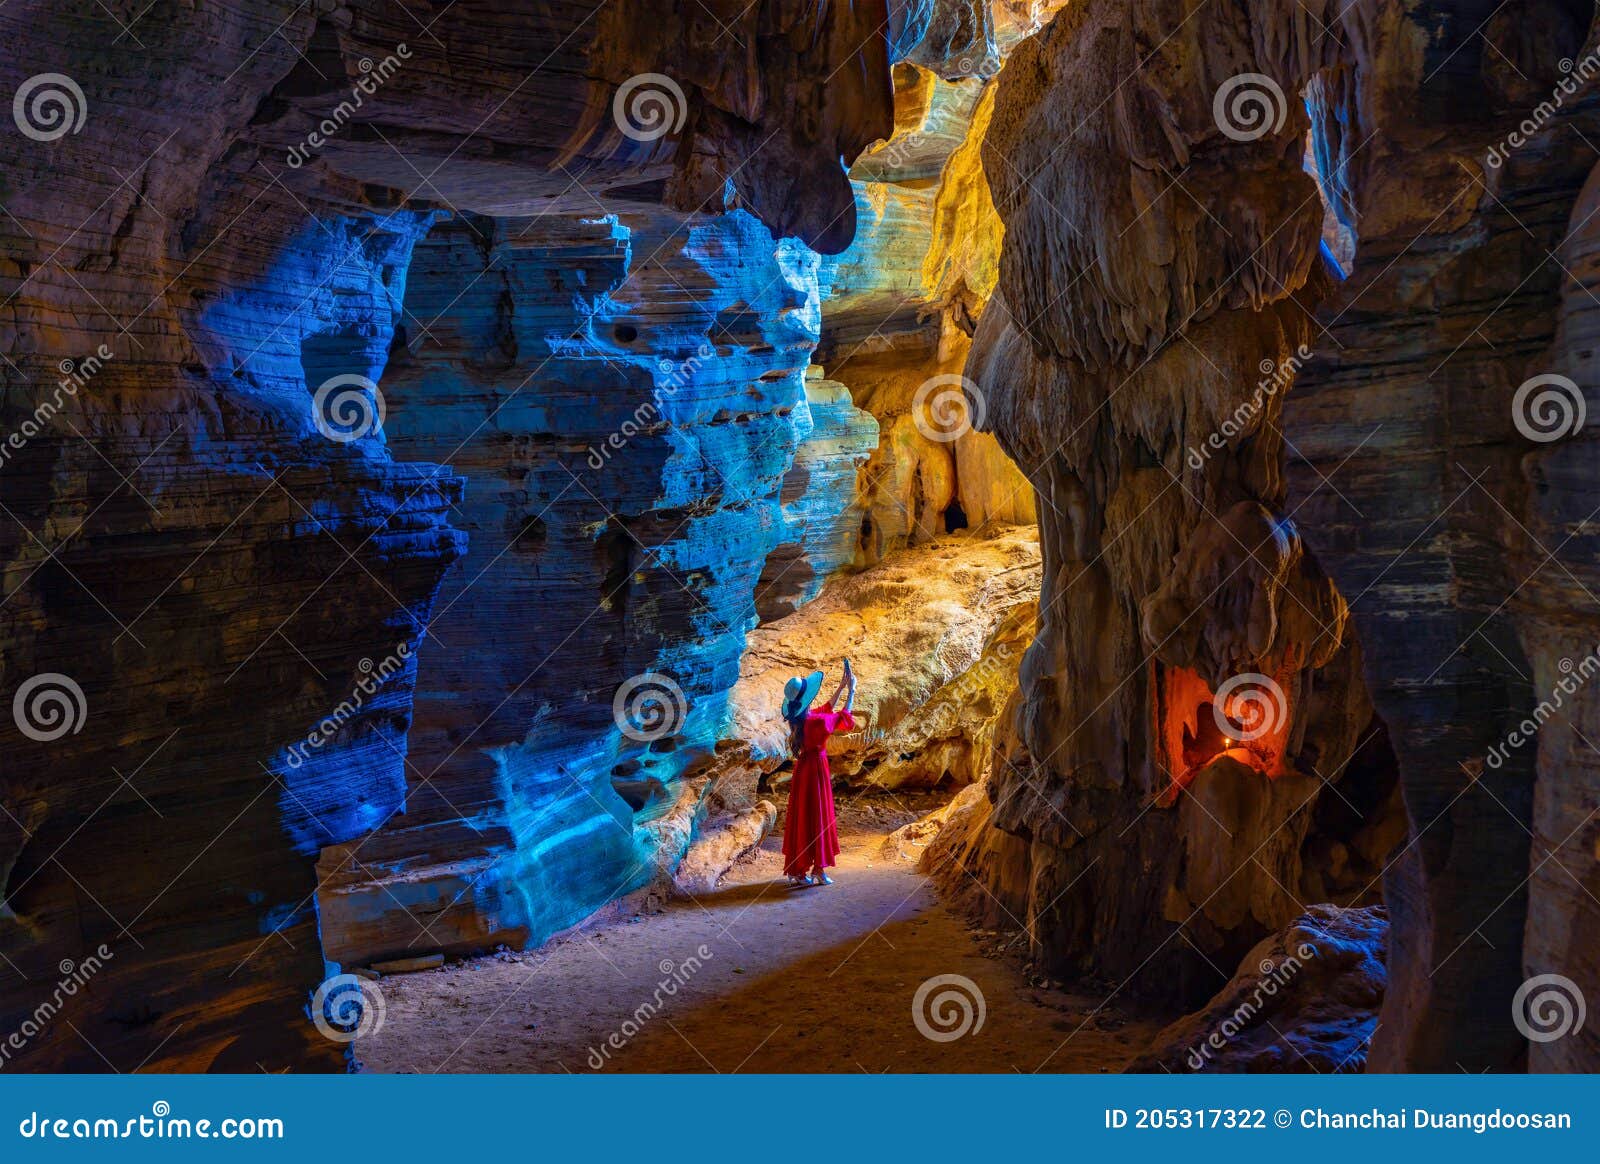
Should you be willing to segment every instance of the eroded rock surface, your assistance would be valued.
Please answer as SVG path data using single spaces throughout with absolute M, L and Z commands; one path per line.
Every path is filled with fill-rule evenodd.
M 327 971 L 317 934 L 318 852 L 338 853 L 329 875 L 385 883 L 397 899 L 356 919 L 439 908 L 440 945 L 541 931 L 596 894 L 602 873 L 630 871 L 639 832 L 698 811 L 661 783 L 684 766 L 665 747 L 620 746 L 604 727 L 617 678 L 678 657 L 694 707 L 688 731 L 713 739 L 754 585 L 777 531 L 776 485 L 801 434 L 782 413 L 799 405 L 805 355 L 772 338 L 815 308 L 804 274 L 753 288 L 802 243 L 837 251 L 851 239 L 854 200 L 840 162 L 892 131 L 891 60 L 914 47 L 932 12 L 895 4 L 620 5 L 462 2 L 423 17 L 390 0 L 312 6 L 271 0 L 253 5 L 112 12 L 100 3 L 8 4 L 0 86 L 9 98 L 44 73 L 72 80 L 0 140 L 0 374 L 9 444 L 2 467 L 0 682 L 6 700 L 62 690 L 72 729 L 24 734 L 16 716 L 2 722 L 0 1019 L 15 1029 L 69 961 L 110 949 L 92 984 L 29 1043 L 29 1067 L 270 1070 L 341 1065 L 347 1051 L 311 1026 L 306 1005 Z M 647 291 L 676 275 L 717 312 L 727 375 L 677 399 L 681 435 L 645 434 L 635 448 L 649 469 L 592 486 L 594 498 L 536 520 L 557 469 L 546 435 L 596 435 L 658 389 L 645 354 L 606 364 L 655 321 L 625 319 L 630 303 L 618 250 L 668 245 Z M 472 659 L 497 610 L 544 622 L 465 692 L 482 711 L 489 681 L 503 682 L 486 741 L 438 707 L 448 652 Z M 559 572 L 599 611 L 602 666 L 558 685 L 576 721 L 552 725 L 532 676 L 536 646 L 581 629 L 575 593 L 551 596 Z M 616 97 L 646 71 L 670 80 L 669 133 L 624 134 Z M 577 890 L 525 895 L 575 868 L 573 838 L 609 814 L 617 838 Z M 440 583 L 469 540 L 493 582 L 475 613 L 459 572 L 430 632 Z M 444 218 L 454 218 L 418 267 L 425 299 L 465 271 L 452 290 L 485 309 L 473 316 L 407 293 L 415 248 Z M 356 852 L 409 801 L 422 852 Z M 518 277 L 546 280 L 558 253 L 595 280 L 546 317 L 560 289 L 517 287 Z M 628 207 L 644 217 L 583 241 L 576 220 Z M 606 408 L 580 406 L 572 376 L 610 377 Z M 712 505 L 716 473 L 747 453 L 757 464 Z M 559 330 L 583 317 L 614 329 L 564 346 Z M 394 370 L 394 439 L 372 423 Z M 412 695 L 424 650 L 431 682 L 413 734 Z M 683 214 L 750 210 L 676 236 Z M 713 329 L 691 311 L 663 353 Z M 553 361 L 547 382 L 531 376 L 541 343 Z M 745 566 L 723 573 L 732 546 Z
M 970 783 L 986 775 L 995 725 L 1016 681 L 1017 662 L 1031 635 L 1039 569 L 1037 536 L 1032 527 L 999 527 L 986 536 L 953 534 L 903 552 L 865 572 L 833 578 L 818 597 L 795 613 L 751 632 L 732 697 L 733 736 L 752 745 L 754 761 L 770 772 L 789 756 L 788 732 L 779 710 L 787 678 L 820 668 L 826 674 L 819 701 L 827 701 L 840 679 L 840 660 L 849 657 L 859 679 L 856 707 L 860 731 L 834 738 L 829 750 L 833 774 L 851 781 L 887 787 Z
M 1150 1050 L 1127 1068 L 1135 1072 L 1252 1072 L 1333 1074 L 1363 1071 L 1386 985 L 1385 952 L 1390 928 L 1384 908 L 1346 909 L 1318 905 L 1252 949 L 1228 984 L 1201 1010 L 1167 1027 L 1157 1036 Z
M 1045 563 L 1039 638 L 1024 660 L 1014 736 L 1002 732 L 987 810 L 972 809 L 1011 839 L 984 839 L 982 827 L 947 829 L 943 855 L 983 877 L 997 901 L 1027 923 L 1039 957 L 1053 973 L 1101 973 L 1131 990 L 1196 1002 L 1216 988 L 1216 972 L 1317 900 L 1373 901 L 1384 858 L 1400 832 L 1392 762 L 1359 675 L 1360 658 L 1343 601 L 1310 552 L 1287 499 L 1281 400 L 1315 327 L 1309 314 L 1328 284 L 1317 253 L 1324 207 L 1299 161 L 1306 114 L 1289 105 L 1277 130 L 1247 141 L 1224 132 L 1212 115 L 1211 88 L 1252 62 L 1293 90 L 1332 52 L 1305 11 L 1280 43 L 1238 10 L 1198 13 L 1182 2 L 1139 5 L 1073 3 L 1040 34 L 1016 48 L 1002 73 L 981 157 L 1005 232 L 996 297 L 983 312 L 967 367 L 990 428 L 1036 486 Z
M 1312 873 L 1335 902 L 1370 895 L 1381 873 L 1394 920 L 1390 984 L 1371 1061 L 1374 1067 L 1516 1069 L 1528 1046 L 1508 1013 L 1518 983 L 1531 973 L 1566 972 L 1592 993 L 1594 966 L 1567 938 L 1594 909 L 1593 794 L 1578 754 L 1590 697 L 1567 690 L 1554 710 L 1537 708 L 1593 647 L 1582 580 L 1588 556 L 1584 434 L 1529 435 L 1513 421 L 1528 377 L 1582 367 L 1588 222 L 1579 193 L 1590 171 L 1591 67 L 1562 74 L 1592 40 L 1587 5 L 1435 5 L 1426 14 L 1392 3 L 1205 10 L 1176 0 L 1146 4 L 1074 3 L 1005 67 L 983 157 L 1006 236 L 997 299 L 986 309 L 968 369 L 984 394 L 989 425 L 1038 486 L 1047 570 L 1039 641 L 1024 662 L 1017 745 L 997 772 L 991 816 L 1005 838 L 948 828 L 954 856 L 992 877 L 997 897 L 1026 916 L 1045 955 L 1118 975 L 1168 960 L 1177 926 L 1221 965 L 1233 943 L 1286 922 L 1296 900 L 1315 900 Z M 1284 690 L 1288 735 L 1272 749 L 1307 787 L 1297 810 L 1228 764 L 1195 774 L 1191 791 L 1221 778 L 1239 815 L 1226 832 L 1274 844 L 1312 818 L 1298 857 L 1263 884 L 1250 845 L 1221 858 L 1204 899 L 1126 901 L 1139 878 L 1102 844 L 1135 816 L 1142 875 L 1181 885 L 1190 872 L 1159 871 L 1187 793 L 1144 813 L 1162 781 L 1141 746 L 1174 731 L 1160 705 L 1193 685 L 1179 667 L 1210 688 L 1248 669 Z M 1534 1066 L 1593 1064 L 1592 1035 L 1536 1045 Z M 1354 235 L 1348 281 L 1318 250 L 1331 216 Z M 1395 812 L 1387 792 L 1398 770 L 1407 843 L 1385 856 Z M 1545 401 L 1546 425 L 1575 410 L 1578 387 Z M 1322 196 L 1303 162 L 1309 130 Z M 1254 108 L 1236 97 L 1241 77 L 1255 84 Z M 1183 714 L 1183 752 L 1202 719 Z M 1167 967 L 1162 991 L 1187 979 Z M 1276 530 L 1257 539 L 1240 522 Z

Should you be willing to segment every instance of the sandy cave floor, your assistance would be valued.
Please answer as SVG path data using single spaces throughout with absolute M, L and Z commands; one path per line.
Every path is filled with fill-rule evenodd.
M 384 1072 L 525 1072 L 615 1070 L 630 1072 L 1095 1072 L 1120 1070 L 1162 1026 L 1159 1016 L 1135 1016 L 1114 1002 L 1095 1012 L 1107 992 L 1081 993 L 1030 986 L 1021 956 L 1001 949 L 1010 938 L 972 929 L 943 903 L 910 864 L 881 855 L 885 836 L 935 805 L 876 798 L 840 800 L 842 855 L 835 885 L 791 890 L 782 879 L 778 835 L 736 864 L 716 891 L 695 901 L 669 901 L 654 914 L 599 921 L 532 952 L 499 954 L 380 981 L 387 1012 L 382 1030 L 356 1046 L 364 1070 Z M 979 985 L 986 1009 L 982 1028 L 945 1043 L 924 1038 L 912 1020 L 913 996 L 925 979 L 959 974 Z M 675 974 L 683 984 L 627 1039 L 623 1027 Z M 679 968 L 703 946 L 711 953 L 698 970 Z M 624 1045 L 600 1057 L 613 1031 Z

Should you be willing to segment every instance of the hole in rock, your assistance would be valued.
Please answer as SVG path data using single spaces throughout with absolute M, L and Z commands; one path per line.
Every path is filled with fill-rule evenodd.
M 943 511 L 943 521 L 945 533 L 954 533 L 955 531 L 968 528 L 969 524 L 965 511 L 958 500 L 953 499 Z
M 1160 799 L 1170 805 L 1201 771 L 1222 757 L 1252 769 L 1270 780 L 1283 772 L 1290 722 L 1287 694 L 1295 672 L 1288 666 L 1276 677 L 1262 681 L 1230 680 L 1230 691 L 1220 698 L 1205 679 L 1191 669 L 1158 665 L 1156 683 L 1159 760 L 1171 781 Z
M 543 550 L 547 541 L 548 531 L 546 522 L 536 515 L 524 518 L 513 539 L 514 548 L 520 552 L 529 553 L 537 553 Z
M 622 321 L 613 325 L 613 336 L 618 343 L 625 344 L 631 344 L 638 339 L 638 329 L 633 325 Z

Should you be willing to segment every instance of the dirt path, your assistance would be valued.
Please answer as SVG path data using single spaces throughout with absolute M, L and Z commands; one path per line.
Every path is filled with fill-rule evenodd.
M 843 851 L 835 885 L 792 890 L 782 881 L 777 837 L 737 865 L 717 891 L 694 902 L 674 901 L 652 916 L 600 923 L 533 952 L 491 956 L 429 972 L 382 979 L 387 1018 L 379 1034 L 357 1045 L 365 1069 L 377 1071 L 620 1071 L 643 1072 L 1115 1071 L 1140 1050 L 1161 1023 L 1095 1007 L 1103 998 L 1029 987 L 1015 957 L 985 955 L 975 934 L 937 898 L 921 875 L 879 853 L 884 836 L 911 816 L 857 801 L 841 807 Z M 943 988 L 931 986 L 922 1009 L 927 1029 L 940 1036 L 966 1023 L 969 1033 L 943 1042 L 924 1036 L 913 1016 L 913 999 L 927 979 L 958 974 L 982 992 L 982 1027 L 964 1018 L 958 996 L 973 1008 L 969 986 L 954 982 L 945 1005 L 936 1004 Z

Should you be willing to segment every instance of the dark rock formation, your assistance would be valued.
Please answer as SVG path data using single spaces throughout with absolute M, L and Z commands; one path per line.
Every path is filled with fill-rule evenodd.
M 956 829 L 949 853 L 1004 884 L 997 898 L 1023 910 L 1045 955 L 1170 991 L 1183 975 L 1161 970 L 1175 922 L 1216 926 L 1200 947 L 1245 934 L 1207 900 L 1166 913 L 1142 888 L 1192 876 L 1166 865 L 1173 830 L 1140 811 L 1157 790 L 1141 740 L 1162 736 L 1163 670 L 1184 665 L 1211 686 L 1246 668 L 1279 682 L 1292 720 L 1285 759 L 1313 780 L 1310 820 L 1251 795 L 1237 834 L 1276 844 L 1302 826 L 1306 859 L 1238 898 L 1260 876 L 1253 843 L 1222 859 L 1218 901 L 1250 899 L 1254 925 L 1280 925 L 1295 900 L 1370 894 L 1381 871 L 1394 922 L 1390 986 L 1371 1064 L 1433 1070 L 1518 1068 L 1528 1045 L 1510 1011 L 1523 978 L 1560 972 L 1592 997 L 1597 967 L 1576 935 L 1594 920 L 1596 864 L 1584 678 L 1592 655 L 1589 433 L 1573 423 L 1583 398 L 1591 225 L 1581 192 L 1592 166 L 1592 5 L 1304 5 L 1273 12 L 1174 3 L 1076 4 L 1014 55 L 1002 76 L 985 163 L 1007 233 L 999 287 L 1011 315 L 988 308 L 969 369 L 984 391 L 991 426 L 1040 487 L 1047 572 L 1039 641 L 1024 664 L 1018 745 L 996 783 L 994 819 L 1009 840 Z M 1533 1067 L 1594 1066 L 1596 1039 L 1586 1033 L 1533 1045 Z M 1172 604 L 1196 567 L 1230 578 L 1230 558 L 1258 581 Z M 1316 253 L 1330 214 L 1355 236 L 1348 281 Z M 1405 802 L 1407 842 L 1386 859 L 1386 786 L 1396 765 Z M 1243 533 L 1241 504 L 1271 519 L 1286 543 Z M 1130 862 L 1096 843 L 1137 817 Z M 1309 129 L 1323 202 L 1302 163 Z M 1357 660 L 1379 717 L 1368 721 Z M 1315 871 L 1325 891 L 1294 881 Z
M 1583 259 L 1595 230 L 1579 194 L 1593 163 L 1584 140 L 1594 128 L 1593 62 L 1565 78 L 1558 63 L 1584 56 L 1590 15 L 1576 6 L 1537 4 L 1512 23 L 1499 16 L 1476 38 L 1473 19 L 1447 25 L 1436 52 L 1451 68 L 1407 61 L 1397 44 L 1371 62 L 1395 78 L 1390 97 L 1361 112 L 1358 138 L 1376 136 L 1346 167 L 1360 242 L 1352 274 L 1321 311 L 1328 332 L 1290 399 L 1287 422 L 1303 463 L 1295 478 L 1316 543 L 1347 595 L 1370 652 L 1369 673 L 1401 763 L 1413 842 L 1396 858 L 1385 884 L 1395 923 L 1390 991 L 1372 1065 L 1393 1069 L 1516 1069 L 1529 1046 L 1532 1068 L 1592 1069 L 1600 1059 L 1595 1033 L 1528 1045 L 1512 1020 L 1513 995 L 1525 977 L 1559 971 L 1593 996 L 1600 978 L 1579 934 L 1594 925 L 1597 881 L 1591 750 L 1584 742 L 1593 694 L 1557 689 L 1595 649 L 1592 585 L 1595 444 L 1560 418 L 1588 392 L 1559 384 L 1519 398 L 1518 387 L 1538 375 L 1567 375 L 1587 384 L 1581 320 L 1591 311 Z M 1553 696 L 1558 710 L 1536 733 L 1518 726 Z M 1337 493 L 1316 486 L 1338 464 Z M 1531 139 L 1504 159 L 1510 133 Z M 1555 97 L 1560 106 L 1548 117 L 1532 107 Z M 1537 132 L 1517 127 L 1533 111 Z
M 1252 949 L 1230 981 L 1203 1009 L 1163 1029 L 1148 1052 L 1128 1066 L 1132 1072 L 1288 1072 L 1330 1074 L 1362 1071 L 1386 985 L 1385 950 L 1390 926 L 1383 907 L 1345 910 L 1318 905 Z
M 1267 52 L 1237 12 L 1193 14 L 1186 4 L 1071 4 L 1042 34 L 1018 47 L 1001 75 L 983 158 L 1005 232 L 998 298 L 984 311 L 967 368 L 990 427 L 1036 485 L 1045 558 L 1039 638 L 1024 662 L 1015 738 L 1003 739 L 992 782 L 992 824 L 1023 843 L 989 842 L 961 828 L 950 833 L 952 849 L 1029 928 L 1039 957 L 1054 973 L 1101 973 L 1127 989 L 1197 1002 L 1217 987 L 1217 972 L 1316 901 L 1368 902 L 1400 822 L 1391 760 L 1359 677 L 1359 657 L 1342 600 L 1309 552 L 1287 501 L 1281 399 L 1314 329 L 1307 312 L 1327 285 L 1316 255 L 1324 209 L 1300 165 L 1305 113 L 1289 109 L 1277 135 L 1240 142 L 1194 96 Z M 1321 60 L 1299 56 L 1274 63 L 1287 82 Z M 1134 68 L 1148 44 L 1160 60 Z

